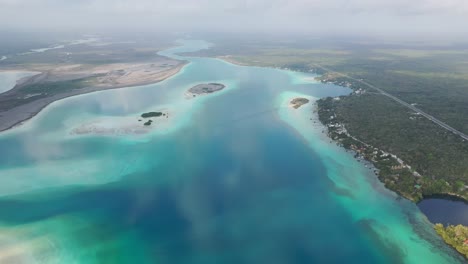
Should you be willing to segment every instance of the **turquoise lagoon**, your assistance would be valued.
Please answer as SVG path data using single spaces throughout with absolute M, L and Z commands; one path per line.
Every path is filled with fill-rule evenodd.
M 23 125 L 0 135 L 0 263 L 293 263 L 460 263 L 464 260 L 441 241 L 426 218 L 415 205 L 386 190 L 371 171 L 329 140 L 317 120 L 311 103 L 296 110 L 288 106 L 290 99 L 299 96 L 314 99 L 322 97 L 343 95 L 351 92 L 345 88 L 313 82 L 312 75 L 265 68 L 236 66 L 216 59 L 180 57 L 177 53 L 209 48 L 208 43 L 201 41 L 185 41 L 179 46 L 160 54 L 191 61 L 179 74 L 158 84 L 99 92 L 73 97 L 53 103 L 37 116 Z M 110 120 L 110 126 L 119 126 L 122 122 L 139 116 L 143 111 L 164 109 L 170 112 L 170 118 L 159 128 L 157 119 L 153 132 L 146 134 L 97 134 L 76 135 L 71 133 L 74 127 L 98 120 Z M 221 82 L 228 86 L 219 93 L 188 99 L 183 95 L 191 86 L 203 82 Z

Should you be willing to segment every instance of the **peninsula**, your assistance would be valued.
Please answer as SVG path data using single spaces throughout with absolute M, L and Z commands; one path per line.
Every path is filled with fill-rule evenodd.
M 155 54 L 159 50 L 149 47 L 141 48 L 135 47 L 130 44 L 120 45 L 107 45 L 103 47 L 98 46 L 78 45 L 69 50 L 51 50 L 41 53 L 17 55 L 12 57 L 0 64 L 0 71 L 19 70 L 39 72 L 39 74 L 18 80 L 16 86 L 7 92 L 0 94 L 0 132 L 9 129 L 31 118 L 52 102 L 72 96 L 104 90 L 145 85 L 159 82 L 177 74 L 188 62 L 169 58 Z

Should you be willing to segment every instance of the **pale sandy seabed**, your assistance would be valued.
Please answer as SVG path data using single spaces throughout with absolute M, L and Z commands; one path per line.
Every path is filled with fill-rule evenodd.
M 139 113 L 131 116 L 113 117 L 100 117 L 90 120 L 89 119 L 77 126 L 74 126 L 70 131 L 70 135 L 101 135 L 105 136 L 126 135 L 139 135 L 148 134 L 152 132 L 166 132 L 173 128 L 174 124 L 179 123 L 178 119 L 183 116 L 187 115 L 186 111 L 190 111 L 197 98 L 216 94 L 222 91 L 222 90 L 211 93 L 193 94 L 188 91 L 184 93 L 184 95 L 168 107 L 161 109 L 153 107 L 154 111 L 162 112 L 164 116 L 148 118 L 142 118 Z M 151 125 L 145 127 L 144 123 L 152 119 Z M 149 110 L 145 112 L 151 112 L 153 110 Z
M 170 126 L 175 114 L 171 111 L 163 110 L 164 116 L 149 118 L 142 118 L 138 115 L 125 117 L 116 117 L 100 118 L 90 121 L 89 121 L 71 129 L 70 134 L 73 135 L 86 135 L 90 134 L 95 135 L 132 135 L 146 134 L 156 130 L 167 130 Z M 152 119 L 151 125 L 145 127 L 144 123 Z

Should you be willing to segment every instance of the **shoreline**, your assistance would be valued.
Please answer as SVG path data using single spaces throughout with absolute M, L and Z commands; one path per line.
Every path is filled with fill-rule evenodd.
M 400 196 L 404 198 L 409 200 L 415 204 L 417 204 L 421 201 L 432 198 L 437 198 L 447 200 L 454 200 L 461 201 L 468 204 L 468 199 L 457 194 L 451 193 L 440 193 L 428 195 L 422 195 L 421 200 L 415 200 L 405 196 L 404 194 L 396 190 L 386 187 L 388 189 L 394 192 Z M 359 161 L 359 162 L 364 161 L 368 162 L 372 165 L 375 175 L 379 178 L 379 170 L 376 166 L 375 162 L 371 160 L 366 159 L 366 157 L 357 151 L 351 148 L 347 148 L 341 144 L 339 140 L 333 139 L 330 135 L 330 131 L 328 127 L 324 122 L 319 119 L 320 123 L 326 128 L 328 138 L 334 142 L 338 144 L 347 151 L 352 151 L 355 155 L 355 159 Z M 256 66 L 252 65 L 244 64 L 233 59 L 231 55 L 225 56 L 217 56 L 216 58 L 235 65 L 240 66 Z M 340 84 L 333 84 L 343 87 L 350 88 L 346 83 Z M 325 82 L 322 80 L 318 79 L 317 81 L 327 84 L 329 82 Z
M 343 123 L 338 122 L 332 118 L 328 118 L 327 116 L 324 116 L 318 120 L 326 127 L 328 137 L 338 145 L 347 150 L 354 151 L 356 160 L 365 160 L 371 163 L 375 169 L 375 173 L 381 182 L 383 182 L 386 188 L 396 193 L 400 196 L 416 204 L 426 199 L 438 197 L 440 199 L 450 200 L 455 198 L 468 204 L 467 198 L 452 192 L 443 192 L 428 194 L 412 192 L 410 193 L 396 186 L 387 186 L 387 182 L 384 174 L 380 174 L 381 170 L 386 168 L 394 171 L 403 170 L 407 170 L 410 174 L 417 179 L 422 179 L 423 176 L 411 167 L 411 165 L 402 160 L 396 155 L 371 145 L 360 140 L 348 132 Z M 395 161 L 397 165 L 391 166 L 379 164 L 383 154 L 386 158 Z M 327 106 L 322 106 L 319 110 L 319 116 L 321 111 L 328 111 Z M 322 98 L 323 103 L 327 98 Z M 336 100 L 336 98 L 331 98 L 331 100 Z
M 436 199 L 450 201 L 455 201 L 462 202 L 468 205 L 468 201 L 464 198 L 456 194 L 452 193 L 441 193 L 439 194 L 423 195 L 423 199 L 422 199 L 415 204 L 418 204 L 427 199 Z
M 431 252 L 432 246 L 443 246 L 443 241 L 438 239 L 439 235 L 432 231 L 432 225 L 427 225 L 424 216 L 419 217 L 419 212 L 413 216 L 413 204 L 405 200 L 400 200 L 398 195 L 390 191 L 381 184 L 379 180 L 374 178 L 373 173 L 365 171 L 361 160 L 361 166 L 353 161 L 349 168 L 343 167 L 338 169 L 336 165 L 331 162 L 325 162 L 326 166 L 331 170 L 336 169 L 335 173 L 326 174 L 335 184 L 334 190 L 343 204 L 353 212 L 352 208 L 360 206 L 364 207 L 369 206 L 366 212 L 357 213 L 354 220 L 358 223 L 362 221 L 371 221 L 374 223 L 373 228 L 373 232 L 387 242 L 387 246 L 393 242 L 398 245 L 413 241 L 418 241 L 413 237 L 408 237 L 407 234 L 413 232 L 417 235 L 417 239 L 427 244 L 428 245 L 420 248 Z M 318 147 L 322 148 L 321 155 L 327 155 L 331 159 L 335 158 L 337 152 L 345 151 L 349 153 L 347 149 L 337 146 L 326 133 L 321 129 L 326 127 L 318 119 L 318 115 L 314 111 L 315 107 L 305 105 L 304 109 L 294 109 L 290 107 L 278 107 L 279 111 L 279 117 L 294 128 L 304 140 L 306 144 L 310 144 L 313 148 Z M 388 215 L 389 220 L 382 216 L 380 200 L 375 198 L 388 199 L 395 208 L 402 208 L 403 216 L 403 222 L 395 221 L 398 217 L 393 214 Z M 352 180 L 348 180 L 354 169 L 359 173 L 370 173 L 363 178 L 361 186 L 357 177 L 353 177 Z M 287 105 L 286 98 L 290 100 L 296 95 L 288 91 L 288 96 L 280 97 L 279 102 L 283 102 L 283 106 Z M 370 195 L 366 189 L 378 192 L 383 191 L 385 197 L 378 197 L 374 195 Z M 451 250 L 447 247 L 447 252 L 454 258 L 459 259 L 455 250 Z M 352 161 L 354 158 L 350 155 L 345 155 L 346 159 L 338 159 L 341 161 L 347 160 Z M 389 233 L 388 224 L 395 224 L 391 228 L 399 231 Z M 414 261 L 407 261 L 418 263 L 419 256 L 410 253 L 409 256 L 414 255 Z M 314 139 L 312 130 L 316 132 L 320 139 Z M 349 176 L 337 176 L 342 174 L 342 172 L 349 173 Z M 445 261 L 437 261 L 433 263 L 445 263 Z M 303 118 L 295 118 L 301 114 Z M 347 165 L 343 162 L 340 162 L 341 165 Z M 375 200 L 369 200 L 369 196 Z M 310 116 L 314 116 L 312 121 Z M 347 190 L 353 190 L 348 193 Z M 389 205 L 385 203 L 384 207 Z M 317 123 L 313 124 L 316 119 Z M 424 224 L 423 227 L 419 224 Z M 430 232 L 430 235 L 425 232 Z
M 218 56 L 214 58 L 216 58 L 237 66 L 254 66 L 252 65 L 245 64 L 235 60 L 235 59 L 231 58 L 233 57 L 229 55 L 225 56 Z
M 442 193 L 427 195 L 423 195 L 420 200 L 415 200 L 405 196 L 404 194 L 396 190 L 391 189 L 386 186 L 384 187 L 394 192 L 401 197 L 406 199 L 417 205 L 420 202 L 426 199 L 437 198 L 447 200 L 454 200 L 461 201 L 468 204 L 468 200 L 463 197 L 453 193 Z M 350 151 L 354 153 L 355 159 L 359 162 L 363 161 L 368 162 L 371 167 L 372 165 L 372 170 L 375 175 L 379 178 L 379 170 L 376 166 L 375 162 L 371 160 L 366 159 L 366 157 L 357 151 L 351 148 L 347 148 L 341 144 L 338 140 L 332 138 L 330 135 L 328 126 L 318 118 L 318 121 L 323 125 L 326 130 L 326 134 L 329 139 L 337 144 L 346 151 Z M 225 55 L 223 56 L 215 56 L 214 58 L 218 59 L 231 64 L 238 66 L 263 67 L 265 66 L 260 66 L 245 64 L 240 62 L 236 60 L 230 55 Z M 346 83 L 342 85 L 336 84 L 334 85 L 352 89 Z M 327 84 L 328 83 L 318 79 L 317 81 Z M 266 67 L 276 69 L 278 68 L 272 67 Z M 286 70 L 288 69 L 283 69 L 279 68 L 282 70 Z M 296 72 L 295 70 L 291 72 Z M 317 105 L 317 101 L 315 104 Z M 365 167 L 369 168 L 368 166 Z
M 432 226 L 435 232 L 441 239 L 445 243 L 466 260 L 468 260 L 468 254 L 465 248 L 460 249 L 460 245 L 464 246 L 465 244 L 455 243 L 453 238 L 447 237 L 448 231 L 454 229 L 458 230 L 463 229 L 468 239 L 468 228 L 462 224 L 456 225 L 450 225 L 445 226 L 445 224 L 435 223 L 429 220 L 427 215 L 418 207 L 418 203 L 426 199 L 434 198 L 453 201 L 468 203 L 465 199 L 453 193 L 425 195 L 419 202 L 415 201 L 406 197 L 401 193 L 396 190 L 393 190 L 384 185 L 383 188 L 395 193 L 398 200 L 402 197 L 414 204 Z M 351 148 L 347 148 L 341 144 L 341 142 L 331 137 L 329 131 L 329 126 L 320 120 L 318 112 L 316 113 L 316 119 L 319 123 L 326 130 L 321 132 L 331 143 L 334 142 L 341 149 L 347 152 L 354 153 L 353 158 L 367 169 L 371 170 L 374 175 L 378 177 L 379 170 L 373 161 L 368 159 L 363 155 L 357 151 Z M 315 105 L 314 109 L 319 107 L 316 100 L 314 104 Z M 290 104 L 289 109 L 294 109 Z M 457 234 L 454 238 L 458 238 Z M 379 179 L 380 182 L 383 182 Z
M 1 133 L 20 126 L 30 119 L 34 117 L 50 104 L 56 101 L 79 95 L 108 90 L 127 88 L 149 85 L 161 82 L 174 76 L 180 72 L 190 62 L 186 61 L 181 61 L 181 63 L 175 67 L 164 72 L 160 77 L 150 81 L 139 82 L 129 85 L 120 85 L 108 87 L 101 87 L 97 86 L 87 87 L 74 91 L 67 92 L 62 94 L 52 95 L 54 96 L 39 99 L 13 108 L 2 112 L 0 112 L 0 133 Z
M 399 163 L 399 169 L 408 169 L 413 177 L 422 178 L 420 174 L 414 170 L 405 162 L 395 155 L 361 141 L 354 136 L 348 133 L 343 123 L 333 121 L 325 117 L 326 118 L 319 118 L 320 123 L 325 126 L 328 137 L 340 147 L 347 151 L 349 150 L 355 153 L 354 158 L 359 161 L 362 160 L 370 163 L 370 165 L 378 179 L 383 183 L 385 188 L 397 194 L 398 196 L 406 199 L 413 203 L 426 218 L 428 222 L 432 225 L 435 232 L 443 241 L 468 261 L 468 254 L 464 250 L 460 249 L 460 245 L 464 246 L 465 244 L 460 244 L 454 243 L 452 238 L 447 235 L 447 230 L 455 228 L 464 228 L 468 234 L 468 228 L 463 225 L 457 225 L 456 227 L 449 225 L 446 228 L 444 224 L 431 222 L 428 217 L 419 207 L 418 204 L 427 199 L 438 199 L 448 201 L 459 201 L 468 204 L 467 198 L 457 194 L 449 192 L 442 192 L 426 195 L 421 192 L 415 194 L 415 192 L 409 193 L 402 189 L 391 185 L 387 186 L 388 182 L 383 173 L 381 175 L 381 169 L 389 169 L 388 165 L 380 165 L 379 155 L 369 154 L 369 149 L 374 153 L 384 153 L 387 157 L 391 157 Z M 344 144 L 342 139 L 352 139 L 351 143 Z M 328 111 L 326 106 L 321 109 Z M 333 83 L 342 87 L 344 85 Z M 391 166 L 391 170 L 393 170 L 395 166 Z M 323 80 L 317 80 L 325 83 Z M 421 188 L 419 184 L 419 189 Z
M 323 126 L 324 130 L 324 134 L 330 141 L 336 144 L 344 150 L 353 154 L 355 160 L 360 163 L 364 165 L 366 169 L 372 170 L 372 173 L 382 182 L 379 177 L 379 170 L 376 166 L 375 162 L 369 160 L 363 155 L 358 151 L 352 148 L 347 148 L 341 144 L 339 140 L 334 139 L 330 134 L 330 130 L 326 123 L 320 120 L 319 109 L 318 101 L 324 98 L 318 98 L 314 102 L 315 108 L 314 113 L 316 110 L 317 117 L 317 121 Z M 227 56 L 217 56 L 216 58 L 231 64 L 239 66 L 255 66 L 255 65 L 242 64 L 234 59 L 229 55 Z M 415 204 L 419 202 L 411 199 L 403 195 L 403 193 L 391 189 L 386 186 L 384 187 L 391 191 L 396 193 L 398 196 L 408 200 Z M 351 88 L 345 85 L 334 84 L 346 88 Z M 320 80 L 315 79 L 316 77 L 314 79 L 322 83 L 327 84 L 327 83 Z M 279 69 L 288 71 L 295 72 L 287 69 Z M 271 67 L 266 67 L 275 69 L 277 68 Z M 256 66 L 258 67 L 264 67 L 262 66 Z M 369 164 L 363 164 L 367 162 Z M 423 197 L 422 201 L 426 197 Z

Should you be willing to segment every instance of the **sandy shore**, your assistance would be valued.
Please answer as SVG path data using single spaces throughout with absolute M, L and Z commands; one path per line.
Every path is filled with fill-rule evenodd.
M 223 56 L 219 56 L 215 58 L 217 58 L 225 61 L 232 64 L 240 66 L 249 66 L 249 65 L 242 63 L 236 60 L 230 55 L 227 55 Z
M 64 93 L 54 95 L 46 98 L 42 98 L 16 107 L 2 112 L 0 112 L 0 132 L 14 127 L 20 125 L 27 120 L 33 117 L 48 105 L 53 102 L 56 101 L 73 96 L 104 90 L 122 88 L 146 85 L 156 83 L 164 80 L 178 73 L 188 62 L 183 61 L 173 68 L 157 72 L 151 72 L 143 76 L 142 75 L 142 70 L 137 71 L 130 77 L 125 77 L 119 81 L 113 81 L 112 79 L 108 79 L 98 84 L 88 87 Z M 46 73 L 37 75 L 33 77 L 40 78 L 48 74 Z

